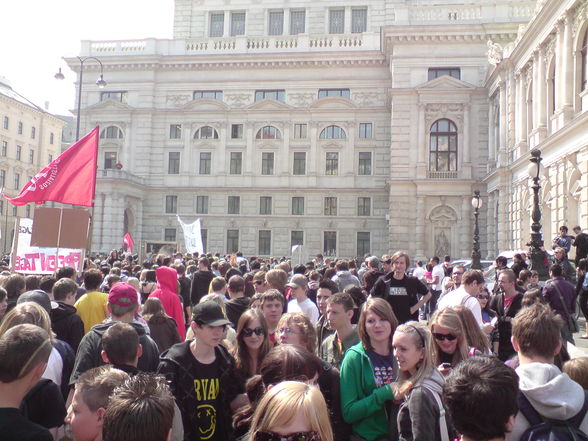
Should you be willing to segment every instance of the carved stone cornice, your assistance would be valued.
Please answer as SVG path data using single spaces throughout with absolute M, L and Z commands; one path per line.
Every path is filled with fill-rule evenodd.
M 443 34 L 429 34 L 391 35 L 387 36 L 386 40 L 388 44 L 403 42 L 432 42 L 436 43 L 443 42 L 486 42 L 489 38 L 493 41 L 501 41 L 508 42 L 512 41 L 517 37 L 517 33 L 473 34 L 465 34 L 455 34 L 451 35 Z
M 191 100 L 191 96 L 186 94 L 176 94 L 172 95 L 167 95 L 166 99 L 166 103 L 174 107 L 181 107 L 189 101 Z
M 459 121 L 461 127 L 463 120 L 463 115 L 465 108 L 464 104 L 460 103 L 449 103 L 447 104 L 427 104 L 425 110 L 425 119 L 428 127 L 432 121 L 437 119 L 446 117 L 450 119 Z
M 252 99 L 252 94 L 246 94 L 240 93 L 242 94 L 236 93 L 238 94 L 225 94 L 224 96 L 227 103 L 230 106 L 234 108 L 241 108 L 251 103 Z
M 352 100 L 360 106 L 364 107 L 377 106 L 382 106 L 387 104 L 387 99 L 388 93 L 372 92 L 357 92 L 352 94 Z
M 287 93 L 288 98 L 288 102 L 297 107 L 308 107 L 316 98 L 316 93 L 308 93 L 300 92 L 298 93 Z
M 588 20 L 588 2 L 581 2 L 570 14 L 572 22 L 572 34 L 574 39 L 579 29 L 586 20 Z

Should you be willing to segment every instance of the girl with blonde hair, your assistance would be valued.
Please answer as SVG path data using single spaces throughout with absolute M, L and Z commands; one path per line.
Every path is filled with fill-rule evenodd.
M 468 355 L 491 355 L 491 349 L 489 340 L 478 324 L 471 310 L 463 305 L 459 305 L 454 308 L 461 319 L 469 349 Z M 472 352 L 472 347 L 474 351 Z
M 428 325 L 434 340 L 433 351 L 433 361 L 443 375 L 447 375 L 460 361 L 468 357 L 469 348 L 466 334 L 459 315 L 453 308 L 447 307 L 434 313 Z
M 333 434 L 325 401 L 319 389 L 306 383 L 294 381 L 286 381 L 276 385 L 265 394 L 255 411 L 248 437 L 248 441 L 333 441 Z

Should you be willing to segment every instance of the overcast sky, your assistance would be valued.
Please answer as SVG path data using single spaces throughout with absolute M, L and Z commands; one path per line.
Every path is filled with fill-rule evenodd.
M 57 114 L 70 115 L 69 111 L 75 107 L 75 74 L 67 68 L 61 57 L 79 55 L 80 40 L 106 40 L 156 38 L 171 38 L 173 31 L 173 0 L 5 0 L 2 9 L 2 24 L 0 28 L 0 77 L 5 77 L 15 90 L 41 107 L 45 107 L 45 102 L 49 102 L 49 112 Z M 60 66 L 66 78 L 59 82 L 53 78 Z

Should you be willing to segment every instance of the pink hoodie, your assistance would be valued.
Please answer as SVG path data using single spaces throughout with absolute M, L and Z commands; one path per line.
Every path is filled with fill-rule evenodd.
M 180 298 L 176 293 L 178 288 L 177 273 L 175 269 L 163 266 L 156 269 L 157 288 L 148 296 L 158 298 L 161 302 L 166 314 L 173 318 L 176 322 L 181 341 L 185 341 L 186 332 L 184 314 Z

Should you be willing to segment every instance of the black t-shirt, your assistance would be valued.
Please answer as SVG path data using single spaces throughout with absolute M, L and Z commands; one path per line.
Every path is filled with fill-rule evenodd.
M 383 280 L 387 289 L 387 294 L 384 298 L 389 302 L 400 325 L 401 324 L 411 320 L 418 320 L 418 311 L 410 315 L 410 308 L 418 303 L 418 294 L 425 295 L 428 293 L 428 288 L 415 277 L 406 276 L 400 280 L 395 279 L 392 275 L 390 278 L 379 279 L 378 283 Z
M 24 397 L 20 407 L 23 416 L 29 420 L 46 428 L 50 429 L 63 425 L 66 414 L 65 402 L 61 390 L 53 381 L 46 379 L 40 379 L 37 383 Z
M 47 429 L 28 420 L 15 408 L 0 408 L 0 441 L 53 441 L 53 437 Z
M 194 358 L 190 370 L 194 379 L 193 386 L 197 404 L 190 418 L 195 433 L 201 435 L 194 440 L 223 441 L 227 439 L 228 434 L 223 424 L 217 424 L 218 419 L 217 415 L 223 411 L 220 409 L 221 401 L 219 396 L 220 390 L 220 368 L 218 358 L 212 364 L 202 364 Z

